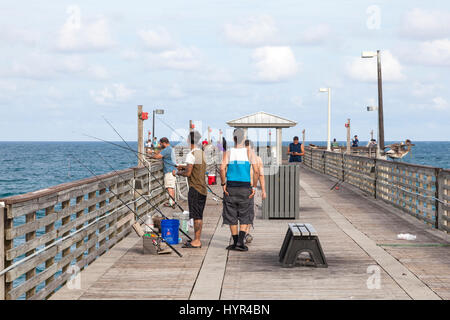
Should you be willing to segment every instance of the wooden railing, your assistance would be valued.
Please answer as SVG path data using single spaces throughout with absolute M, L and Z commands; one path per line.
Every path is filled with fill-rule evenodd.
M 305 155 L 303 161 L 303 165 L 346 182 L 360 189 L 368 194 L 410 214 L 430 225 L 446 232 L 450 232 L 450 170 L 438 168 L 384 160 L 333 152 L 305 147 Z
M 131 224 L 136 220 L 134 214 L 121 200 L 141 216 L 154 213 L 155 209 L 147 203 L 146 198 L 153 205 L 157 205 L 166 199 L 166 194 L 158 182 L 163 183 L 162 163 L 156 162 L 151 165 L 152 174 L 145 168 L 132 168 L 68 183 L 18 196 L 0 199 L 0 255 L 0 271 L 10 268 L 0 279 L 0 299 L 45 299 L 49 297 L 72 277 L 75 271 L 84 269 L 101 255 L 131 232 Z

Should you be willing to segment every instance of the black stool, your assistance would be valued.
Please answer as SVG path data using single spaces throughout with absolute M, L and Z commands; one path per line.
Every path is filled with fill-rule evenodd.
M 315 267 L 328 267 L 325 256 L 321 247 L 317 232 L 311 224 L 289 223 L 289 225 L 284 241 L 279 254 L 279 260 L 282 264 L 282 267 L 293 267 L 296 263 L 298 257 L 301 253 L 305 252 L 309 253 Z

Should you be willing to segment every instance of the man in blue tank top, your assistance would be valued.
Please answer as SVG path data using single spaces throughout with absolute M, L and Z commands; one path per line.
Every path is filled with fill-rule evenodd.
M 304 147 L 300 142 L 299 144 L 299 139 L 296 135 L 293 139 L 293 143 L 290 143 L 289 147 L 288 148 L 287 154 L 290 155 L 289 160 L 290 163 L 295 162 L 300 162 L 302 161 L 302 157 L 304 154 Z
M 227 247 L 228 250 L 248 251 L 248 247 L 245 244 L 245 237 L 248 226 L 251 222 L 252 211 L 254 210 L 252 201 L 256 188 L 253 184 L 253 170 L 248 151 L 244 144 L 245 140 L 245 135 L 243 130 L 239 128 L 234 130 L 233 135 L 235 147 L 225 151 L 221 167 L 220 173 L 224 195 L 223 196 L 223 211 L 222 216 L 224 224 L 229 224 L 234 243 Z

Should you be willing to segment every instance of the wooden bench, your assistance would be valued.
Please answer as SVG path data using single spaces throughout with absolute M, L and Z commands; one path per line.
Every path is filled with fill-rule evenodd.
M 305 252 L 308 253 L 312 261 L 312 265 L 316 267 L 328 267 L 325 256 L 322 249 L 317 232 L 311 224 L 305 223 L 289 223 L 287 232 L 279 254 L 279 260 L 283 267 L 293 267 L 296 263 L 300 254 Z

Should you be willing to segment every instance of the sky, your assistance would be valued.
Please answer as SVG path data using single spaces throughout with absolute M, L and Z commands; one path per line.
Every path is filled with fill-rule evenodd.
M 346 140 L 345 122 L 350 117 L 352 135 L 357 133 L 361 140 L 368 140 L 372 129 L 377 133 L 377 112 L 367 112 L 367 106 L 376 106 L 378 102 L 376 59 L 361 59 L 361 52 L 381 50 L 385 131 L 386 141 L 421 140 L 450 140 L 450 2 L 433 0 L 339 1 L 332 0 L 312 1 L 288 0 L 266 1 L 247 0 L 137 1 L 48 1 L 0 0 L 0 141 L 73 141 L 92 140 L 86 134 L 110 140 L 119 139 L 103 119 L 108 119 L 127 140 L 137 140 L 137 105 L 141 104 L 151 118 L 144 123 L 145 131 L 152 130 L 152 109 L 165 109 L 164 115 L 156 117 L 156 136 L 176 139 L 188 129 L 189 120 L 193 120 L 205 136 L 208 125 L 213 129 L 213 135 L 218 135 L 218 129 L 227 130 L 227 121 L 260 111 L 264 111 L 296 121 L 298 126 L 283 130 L 283 141 L 306 130 L 306 140 L 326 140 L 328 94 L 319 92 L 319 88 L 331 88 L 331 138 Z

